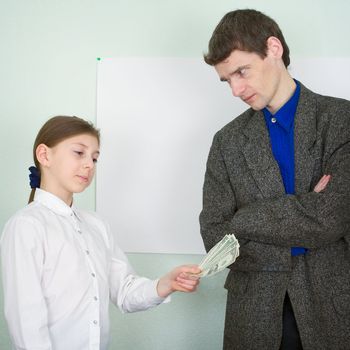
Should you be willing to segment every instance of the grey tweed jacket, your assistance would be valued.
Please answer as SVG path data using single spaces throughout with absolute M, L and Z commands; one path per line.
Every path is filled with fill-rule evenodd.
M 203 209 L 200 215 L 201 232 L 207 251 L 226 234 L 234 233 L 241 244 L 239 259 L 231 266 L 225 285 L 228 291 L 224 339 L 224 349 L 265 349 L 270 350 L 279 349 L 281 340 L 283 301 L 287 291 L 291 299 L 304 350 L 350 350 L 350 102 L 342 99 L 318 95 L 301 85 L 300 97 L 295 118 L 295 195 L 286 195 L 278 165 L 273 156 L 268 133 L 262 112 L 249 109 L 224 127 L 215 135 L 208 158 L 203 193 Z M 331 174 L 331 180 L 324 191 L 320 193 L 313 192 L 313 188 L 324 174 Z M 290 248 L 299 246 L 309 248 L 307 255 L 291 257 Z

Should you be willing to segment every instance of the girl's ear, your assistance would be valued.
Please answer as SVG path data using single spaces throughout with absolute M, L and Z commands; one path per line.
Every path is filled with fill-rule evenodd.
M 44 167 L 50 166 L 49 165 L 49 158 L 50 148 L 48 147 L 44 144 L 39 144 L 36 149 L 36 157 L 39 163 Z

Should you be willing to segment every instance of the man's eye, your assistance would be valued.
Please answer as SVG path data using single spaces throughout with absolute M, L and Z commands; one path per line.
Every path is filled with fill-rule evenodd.
M 246 70 L 245 68 L 244 68 L 240 70 L 239 71 L 239 75 L 243 76 L 244 74 L 245 76 Z
M 98 161 L 97 157 L 96 159 L 95 157 L 93 160 L 94 163 L 97 163 Z

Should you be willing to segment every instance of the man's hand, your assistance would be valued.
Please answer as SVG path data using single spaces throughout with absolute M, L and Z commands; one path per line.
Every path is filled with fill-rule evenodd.
M 157 291 L 159 296 L 164 298 L 176 291 L 187 292 L 191 292 L 195 291 L 199 283 L 199 278 L 194 276 L 189 276 L 192 274 L 196 274 L 201 272 L 200 268 L 196 265 L 184 265 L 175 268 L 167 274 L 159 279 L 157 287 Z
M 313 191 L 317 193 L 318 193 L 324 190 L 329 182 L 331 178 L 331 175 L 323 175 L 322 177 L 316 185 Z

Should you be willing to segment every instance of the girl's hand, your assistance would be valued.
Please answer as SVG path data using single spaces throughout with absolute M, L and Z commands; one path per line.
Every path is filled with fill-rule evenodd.
M 184 265 L 175 268 L 167 274 L 159 279 L 157 287 L 157 291 L 159 296 L 164 298 L 176 291 L 187 292 L 194 292 L 199 284 L 199 277 L 191 276 L 189 275 L 200 273 L 201 271 L 197 265 Z

